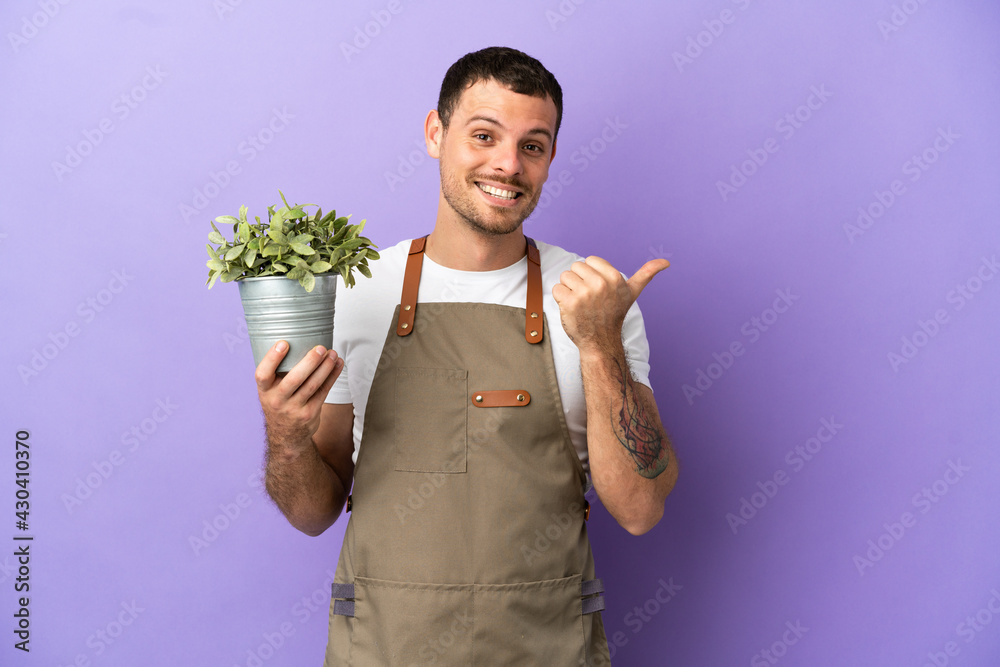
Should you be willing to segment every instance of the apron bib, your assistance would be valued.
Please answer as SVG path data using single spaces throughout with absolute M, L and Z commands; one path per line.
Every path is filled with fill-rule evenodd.
M 397 307 L 372 384 L 348 510 L 350 515 L 333 587 L 326 666 L 482 665 L 603 665 L 611 664 L 600 612 L 605 607 L 584 522 L 589 509 L 583 494 L 587 478 L 567 432 L 544 316 L 538 250 L 529 239 L 527 308 L 475 303 L 423 303 L 417 315 L 416 299 L 425 238 L 412 242 L 405 272 L 402 303 Z

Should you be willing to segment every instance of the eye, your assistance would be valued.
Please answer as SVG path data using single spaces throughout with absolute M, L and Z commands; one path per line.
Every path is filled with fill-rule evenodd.
M 473 135 L 473 137 L 482 141 L 487 141 L 491 138 L 489 134 L 483 133 L 477 133 Z
M 531 152 L 539 153 L 544 152 L 544 148 L 537 144 L 526 144 L 525 149 Z

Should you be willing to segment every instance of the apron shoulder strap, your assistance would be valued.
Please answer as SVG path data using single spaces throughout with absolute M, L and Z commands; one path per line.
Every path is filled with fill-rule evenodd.
M 543 340 L 543 301 L 540 259 L 540 253 L 533 239 L 527 238 L 527 292 L 525 312 L 525 338 L 528 343 L 537 344 Z M 397 336 L 407 336 L 413 331 L 424 249 L 427 236 L 412 240 L 405 268 L 399 315 L 396 330 Z
M 528 343 L 535 344 L 540 343 L 543 338 L 543 299 L 540 260 L 540 253 L 533 239 L 527 237 L 527 287 L 526 310 L 525 338 Z
M 413 328 L 426 236 L 412 240 L 405 268 L 400 309 L 396 332 L 400 336 L 405 336 L 412 332 Z

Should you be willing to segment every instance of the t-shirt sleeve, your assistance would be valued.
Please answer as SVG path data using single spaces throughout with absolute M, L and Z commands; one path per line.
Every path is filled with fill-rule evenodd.
M 325 399 L 325 403 L 338 404 L 343 404 L 352 403 L 352 398 L 349 385 L 348 376 L 348 370 L 346 364 L 344 368 Z
M 337 351 L 341 356 L 345 356 L 345 348 L 343 338 L 343 334 L 352 323 L 349 317 L 344 317 L 345 296 L 341 290 L 338 307 L 335 311 L 334 318 L 333 349 Z M 338 404 L 353 403 L 349 383 L 348 368 L 346 362 L 343 370 L 326 397 L 325 403 Z
M 649 355 L 649 346 L 645 331 L 643 317 L 637 303 L 633 303 L 626 315 L 622 329 L 622 334 L 626 357 L 635 381 L 650 387 L 649 376 L 650 372 Z

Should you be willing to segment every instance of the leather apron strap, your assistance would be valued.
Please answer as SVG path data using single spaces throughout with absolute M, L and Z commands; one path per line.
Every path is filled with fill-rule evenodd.
M 527 291 L 525 311 L 525 340 L 531 344 L 540 343 L 543 339 L 542 315 L 543 301 L 540 260 L 540 253 L 533 239 L 526 237 L 527 245 Z M 413 331 L 423 257 L 426 243 L 426 236 L 412 240 L 405 269 L 399 314 L 396 331 L 398 336 L 407 336 Z

